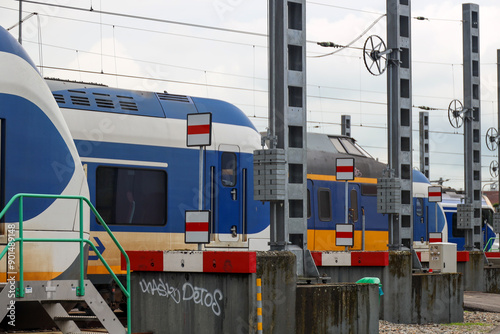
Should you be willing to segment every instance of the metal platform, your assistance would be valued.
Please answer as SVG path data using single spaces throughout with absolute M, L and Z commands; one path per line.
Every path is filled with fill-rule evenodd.
M 107 333 L 125 334 L 127 331 L 93 285 L 89 280 L 84 280 L 85 292 L 85 296 L 77 296 L 78 280 L 55 280 L 51 281 L 24 281 L 24 290 L 25 294 L 23 298 L 13 297 L 12 289 L 4 288 L 0 294 L 0 319 L 4 319 L 10 311 L 9 306 L 25 302 L 39 302 L 43 308 L 61 331 L 65 334 L 76 333 L 82 333 L 78 324 L 93 321 L 98 321 L 106 329 Z M 96 316 L 73 316 L 68 314 L 67 310 L 64 306 L 70 304 L 76 305 L 78 303 L 85 303 Z M 16 282 L 16 288 L 18 288 L 20 283 Z

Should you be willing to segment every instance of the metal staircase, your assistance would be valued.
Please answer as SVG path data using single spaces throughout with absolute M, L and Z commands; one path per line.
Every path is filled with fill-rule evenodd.
M 127 331 L 90 281 L 84 279 L 85 292 L 85 296 L 78 296 L 76 292 L 79 282 L 78 280 L 54 280 L 52 281 L 25 281 L 24 286 L 25 294 L 23 298 L 15 297 L 10 299 L 9 294 L 12 292 L 8 289 L 4 288 L 0 294 L 0 318 L 2 319 L 8 314 L 8 306 L 14 301 L 16 304 L 26 302 L 39 302 L 43 308 L 62 332 L 65 334 L 76 333 L 90 333 L 88 332 L 82 332 L 77 324 L 99 321 L 108 333 L 117 334 L 125 334 Z M 79 303 L 85 303 L 96 316 L 91 316 L 69 315 L 63 304 L 76 304 Z
M 130 262 L 128 256 L 96 210 L 87 198 L 80 196 L 46 195 L 31 194 L 16 194 L 0 213 L 0 220 L 16 200 L 19 200 L 20 213 L 18 231 L 20 236 L 7 245 L 0 254 L 0 260 L 4 257 L 10 247 L 15 243 L 19 243 L 19 274 L 18 279 L 15 283 L 15 294 L 11 283 L 0 283 L 3 288 L 0 294 L 0 322 L 8 315 L 9 307 L 14 304 L 30 302 L 38 302 L 53 321 L 64 334 L 91 333 L 87 331 L 82 332 L 76 323 L 98 321 L 110 334 L 125 334 L 130 332 L 131 326 L 130 275 Z M 24 238 L 23 233 L 23 218 L 22 211 L 24 197 L 33 198 L 60 198 L 78 200 L 80 204 L 80 238 L 67 239 L 45 238 Z M 76 280 L 24 281 L 23 248 L 24 242 L 75 242 L 80 244 L 80 277 Z M 92 248 L 117 284 L 127 298 L 127 330 L 122 324 L 91 282 L 84 279 L 85 268 L 84 249 L 86 243 Z M 111 269 L 99 251 L 92 242 L 84 238 L 83 227 L 83 210 L 84 202 L 86 203 L 119 249 L 126 261 L 127 267 L 126 288 L 120 281 Z M 65 306 L 74 305 L 78 303 L 85 303 L 96 316 L 69 315 Z

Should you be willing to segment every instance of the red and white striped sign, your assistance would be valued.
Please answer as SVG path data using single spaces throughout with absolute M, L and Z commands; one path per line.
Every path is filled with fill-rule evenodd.
M 430 243 L 443 242 L 442 237 L 442 233 L 438 232 L 430 232 L 429 235 L 429 241 Z
M 186 211 L 185 220 L 185 243 L 210 243 L 210 236 L 209 230 L 210 224 L 210 211 Z
M 442 187 L 438 186 L 429 186 L 428 189 L 428 201 L 431 202 L 441 202 L 442 200 Z
M 351 246 L 351 248 L 354 244 L 354 224 L 337 224 L 336 227 L 336 246 Z
M 196 114 L 187 114 L 187 146 L 211 146 L 211 127 L 212 119 L 211 121 L 212 113 L 198 113 Z
M 354 180 L 355 176 L 354 169 L 355 171 L 354 164 L 354 158 L 337 158 L 336 161 L 336 180 Z

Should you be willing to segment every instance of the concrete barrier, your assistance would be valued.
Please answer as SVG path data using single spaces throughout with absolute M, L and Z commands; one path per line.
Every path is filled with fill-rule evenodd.
M 296 275 L 296 262 L 295 255 L 289 252 L 257 252 L 257 277 L 262 278 L 262 295 L 263 333 L 295 333 L 295 320 L 296 288 L 297 284 Z M 250 331 L 247 333 L 254 333 Z
M 303 285 L 297 287 L 296 329 L 296 334 L 325 333 L 379 333 L 379 296 L 378 286 L 374 284 L 329 284 L 327 285 Z
M 259 327 L 257 313 L 257 278 L 261 279 L 262 333 L 284 334 L 303 333 L 376 333 L 378 329 L 378 286 L 371 284 L 345 284 L 297 286 L 295 255 L 287 252 L 191 252 L 130 252 L 132 275 L 132 332 L 170 333 L 189 334 L 193 333 L 206 334 L 212 333 L 225 334 L 256 333 Z
M 379 252 L 388 254 L 388 262 L 375 263 L 378 265 L 373 265 L 373 263 L 365 263 L 365 266 L 352 266 L 352 260 L 350 265 L 346 265 L 340 261 L 342 253 L 329 252 L 327 255 L 339 257 L 339 261 L 335 262 L 335 260 L 318 267 L 320 275 L 331 277 L 331 282 L 355 282 L 364 277 L 376 277 L 380 278 L 384 294 L 381 299 L 380 310 L 380 319 L 396 323 L 407 323 L 411 317 L 411 309 L 406 304 L 403 308 L 397 300 L 403 300 L 407 302 L 410 300 L 412 266 L 411 257 L 409 252 Z M 341 266 L 337 266 L 340 262 Z
M 374 263 L 367 262 L 364 266 L 357 266 L 355 260 L 349 265 L 340 261 L 332 261 L 325 265 L 326 261 L 323 261 L 323 265 L 318 267 L 320 274 L 331 277 L 333 282 L 354 282 L 364 277 L 380 277 L 384 294 L 381 299 L 380 310 L 380 319 L 395 323 L 428 323 L 428 321 L 439 323 L 459 322 L 463 320 L 463 288 L 460 274 L 434 274 L 412 275 L 411 252 L 378 252 L 381 253 L 388 253 L 388 263 L 378 261 Z M 440 312 L 442 304 L 450 307 L 450 312 Z M 336 256 L 340 259 L 342 255 L 330 253 L 331 256 Z M 437 310 L 439 314 L 432 315 Z
M 493 253 L 485 253 L 477 251 L 472 252 L 457 252 L 459 253 L 463 253 L 462 260 L 457 263 L 457 271 L 463 274 L 463 291 L 473 291 L 500 294 L 500 269 L 495 257 L 493 260 L 489 258 L 489 263 L 487 264 L 485 259 L 485 255 L 490 257 Z
M 448 323 L 463 322 L 463 292 L 461 274 L 453 274 L 445 273 L 443 274 L 413 274 L 412 279 L 411 304 L 412 304 L 412 323 L 424 324 L 433 323 Z
M 485 267 L 484 270 L 484 290 L 481 291 L 483 292 L 500 294 L 500 268 L 498 267 Z
M 255 290 L 252 279 L 255 275 L 184 273 L 150 272 L 134 272 L 132 276 L 132 332 L 173 333 L 249 333 L 249 327 L 256 331 L 255 318 L 248 315 L 255 314 L 254 308 Z
M 484 256 L 482 252 L 475 251 L 473 252 L 469 252 L 466 261 L 461 262 L 457 262 L 457 272 L 462 273 L 463 277 L 462 283 L 464 291 L 476 291 L 485 292 L 484 270 L 485 266 Z

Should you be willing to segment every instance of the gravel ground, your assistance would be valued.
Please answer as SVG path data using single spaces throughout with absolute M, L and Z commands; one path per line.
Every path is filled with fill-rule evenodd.
M 395 324 L 381 320 L 379 323 L 379 333 L 409 333 L 413 334 L 428 333 L 439 333 L 456 334 L 465 333 L 469 334 L 482 333 L 491 333 L 500 334 L 500 313 L 479 312 L 473 311 L 474 312 L 464 311 L 464 323 L 446 324 L 411 325 Z

